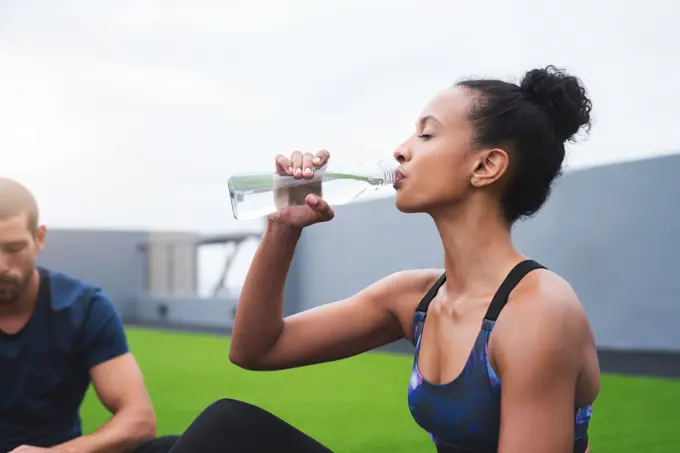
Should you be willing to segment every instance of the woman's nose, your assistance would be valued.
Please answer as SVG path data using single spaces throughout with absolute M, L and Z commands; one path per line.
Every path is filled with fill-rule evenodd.
M 400 163 L 408 162 L 410 160 L 411 154 L 410 150 L 405 146 L 401 145 L 394 151 L 393 155 L 395 159 L 396 160 Z

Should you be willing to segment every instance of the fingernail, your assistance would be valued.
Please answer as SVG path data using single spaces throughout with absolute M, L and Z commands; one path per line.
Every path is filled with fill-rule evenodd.
M 299 175 L 303 173 L 302 172 L 300 168 L 296 168 L 298 169 L 295 169 L 295 174 Z
M 304 171 L 305 174 L 307 175 L 311 175 L 312 173 L 312 172 L 311 168 L 306 168 Z
M 321 161 L 322 160 L 318 157 L 315 157 L 313 160 L 314 163 L 320 163 Z
M 313 196 L 310 196 L 309 201 L 310 204 L 315 205 L 319 202 L 318 201 L 317 197 Z
M 289 167 L 288 169 L 288 173 L 291 173 L 292 175 L 293 171 L 293 167 Z

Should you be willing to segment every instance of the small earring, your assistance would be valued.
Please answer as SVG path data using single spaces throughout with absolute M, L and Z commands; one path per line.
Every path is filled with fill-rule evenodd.
M 477 179 L 476 177 L 472 177 L 471 180 L 471 184 L 473 184 L 473 185 L 477 183 Z

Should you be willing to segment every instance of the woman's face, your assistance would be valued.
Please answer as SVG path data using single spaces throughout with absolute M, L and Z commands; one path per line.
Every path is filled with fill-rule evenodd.
M 415 131 L 394 153 L 394 157 L 400 163 L 404 178 L 396 184 L 397 191 L 396 204 L 398 209 L 403 212 L 430 212 L 438 208 L 456 203 L 472 188 L 471 179 L 480 157 L 477 153 L 471 152 L 471 142 L 474 136 L 472 126 L 468 120 L 469 109 L 474 99 L 472 94 L 465 88 L 457 87 L 443 91 L 428 104 L 417 121 Z

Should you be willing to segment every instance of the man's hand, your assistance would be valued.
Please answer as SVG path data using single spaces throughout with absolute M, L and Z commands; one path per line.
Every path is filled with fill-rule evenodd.
M 45 448 L 37 447 L 26 445 L 22 445 L 12 450 L 7 453 L 58 453 L 57 451 L 51 448 Z

